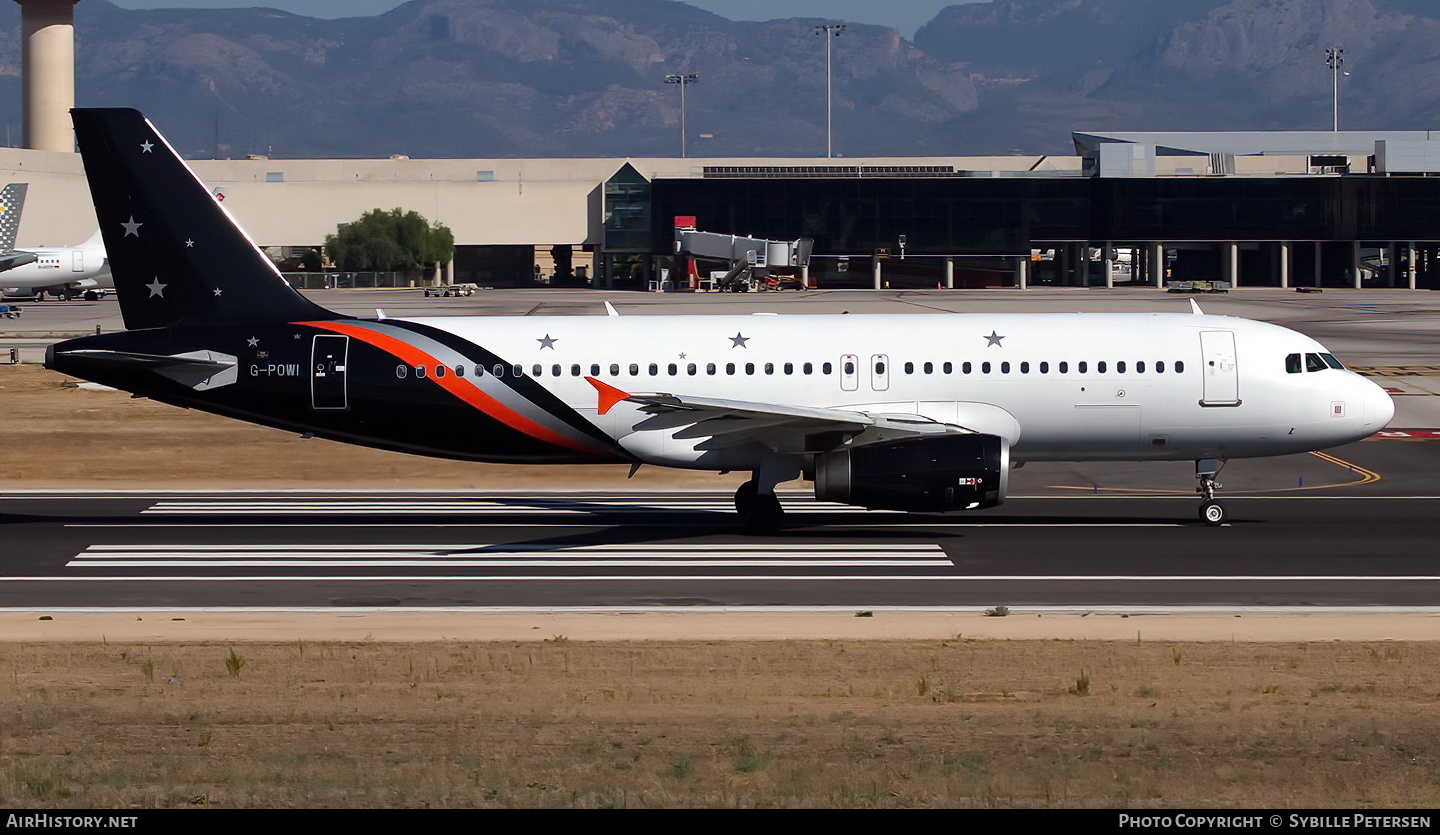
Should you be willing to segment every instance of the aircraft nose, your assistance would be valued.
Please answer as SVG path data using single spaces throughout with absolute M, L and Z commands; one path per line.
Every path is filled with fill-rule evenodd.
M 1383 388 L 1367 379 L 1362 379 L 1364 389 L 1361 394 L 1360 399 L 1363 404 L 1363 418 L 1365 428 L 1373 432 L 1377 432 L 1385 428 L 1394 416 L 1395 408 L 1393 399 Z

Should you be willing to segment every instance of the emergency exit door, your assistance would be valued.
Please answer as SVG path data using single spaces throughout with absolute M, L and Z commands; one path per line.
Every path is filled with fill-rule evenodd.
M 312 347 L 311 372 L 312 408 L 317 410 L 326 409 L 348 409 L 347 374 L 347 361 L 349 337 L 341 335 L 317 335 L 313 338 Z

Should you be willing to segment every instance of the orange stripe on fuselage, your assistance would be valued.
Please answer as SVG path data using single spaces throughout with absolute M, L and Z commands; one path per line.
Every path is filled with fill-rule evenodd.
M 570 449 L 591 454 L 600 454 L 594 447 L 555 432 L 520 414 L 484 392 L 464 378 L 447 376 L 429 378 L 434 382 L 473 407 L 508 426 L 539 440 Z M 412 366 L 428 366 L 432 368 L 444 364 L 424 351 L 396 338 L 360 327 L 333 322 L 300 322 L 295 324 L 329 330 L 356 338 L 389 353 Z

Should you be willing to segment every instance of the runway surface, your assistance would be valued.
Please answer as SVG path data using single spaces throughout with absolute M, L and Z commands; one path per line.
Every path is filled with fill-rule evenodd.
M 0 608 L 242 607 L 247 608 L 418 607 L 544 608 L 803 607 L 905 608 L 1010 606 L 1107 607 L 1440 607 L 1440 496 L 1324 493 L 1231 497 L 1232 523 L 1215 529 L 1197 523 L 1194 497 L 1093 494 L 1018 498 L 991 512 L 945 517 L 862 511 L 787 496 L 788 527 L 774 536 L 750 537 L 736 531 L 729 496 L 718 494 L 341 493 L 53 495 L 8 494 L 0 500 Z

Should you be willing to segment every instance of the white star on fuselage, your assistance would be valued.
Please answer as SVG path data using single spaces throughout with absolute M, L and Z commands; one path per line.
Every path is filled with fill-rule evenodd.
M 187 239 L 184 243 L 187 248 L 193 248 L 195 242 L 191 239 Z
M 168 285 L 160 283 L 157 276 L 152 280 L 152 283 L 145 285 L 150 291 L 150 295 L 149 298 L 159 297 L 163 297 L 163 291 Z
M 125 229 L 125 236 L 135 235 L 138 238 L 138 230 L 144 223 L 136 222 L 132 214 L 128 222 L 121 224 Z
M 147 140 L 140 145 L 142 153 L 152 153 L 153 143 L 151 143 Z
M 548 333 L 543 337 L 536 340 L 540 343 L 540 349 L 544 349 L 548 348 L 554 351 L 554 344 L 558 338 L 551 337 Z
M 214 288 L 213 293 L 215 297 L 220 297 L 222 294 L 222 288 Z
M 744 348 L 748 348 L 747 342 L 751 338 L 747 337 L 744 337 L 738 330 L 736 336 L 732 337 L 728 337 L 732 342 L 732 348 L 739 347 Z
M 996 346 L 1004 347 L 1001 343 L 1005 336 L 998 335 L 996 331 L 992 329 L 992 333 L 990 335 L 982 337 L 987 340 L 987 347 Z
M 246 340 L 249 347 L 257 347 L 259 340 L 255 337 L 251 337 Z

